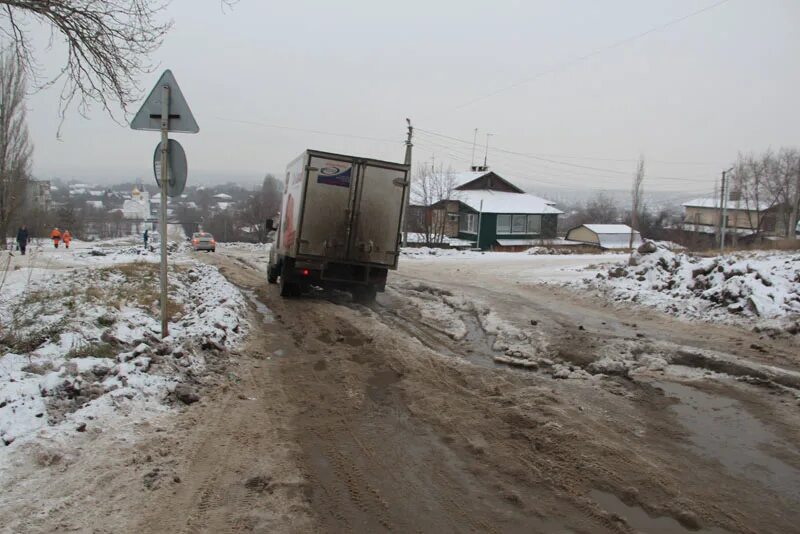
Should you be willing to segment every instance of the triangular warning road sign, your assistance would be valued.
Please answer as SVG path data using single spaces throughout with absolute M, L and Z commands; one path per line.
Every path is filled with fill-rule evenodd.
M 171 71 L 166 69 L 159 80 L 131 122 L 131 128 L 137 130 L 150 130 L 159 131 L 161 127 L 162 99 L 164 85 L 169 87 L 169 115 L 168 132 L 199 133 L 199 128 L 183 95 Z

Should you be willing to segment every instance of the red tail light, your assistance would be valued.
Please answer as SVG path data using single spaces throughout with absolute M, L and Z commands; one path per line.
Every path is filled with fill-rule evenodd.
M 304 276 L 309 276 L 310 273 L 309 269 L 303 269 L 302 274 Z
M 194 245 L 196 245 L 200 242 L 199 241 L 198 239 L 193 239 L 193 241 L 192 241 Z
M 212 246 L 213 245 L 217 244 L 216 243 L 216 242 L 213 238 L 211 241 Z

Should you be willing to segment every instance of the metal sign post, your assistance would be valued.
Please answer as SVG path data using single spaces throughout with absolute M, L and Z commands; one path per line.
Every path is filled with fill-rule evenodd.
M 173 180 L 174 184 L 170 187 L 170 145 L 168 132 L 198 133 L 199 128 L 171 71 L 166 70 L 131 122 L 131 128 L 136 130 L 161 131 L 160 153 L 160 176 L 156 176 L 160 190 L 160 223 L 161 245 L 160 284 L 161 332 L 163 339 L 169 335 L 168 326 L 167 223 L 167 212 L 168 192 L 179 195 L 186 181 L 186 171 L 185 156 L 182 149 L 176 150 L 181 153 L 180 164 L 174 167 L 181 180 Z
M 169 177 L 168 155 L 169 147 L 168 131 L 169 127 L 169 106 L 170 88 L 165 83 L 162 87 L 161 134 L 161 148 L 160 219 L 161 247 L 160 278 L 160 285 L 161 299 L 160 303 L 161 313 L 161 328 L 162 338 L 168 337 L 168 315 L 167 311 L 168 303 L 167 256 L 167 188 Z

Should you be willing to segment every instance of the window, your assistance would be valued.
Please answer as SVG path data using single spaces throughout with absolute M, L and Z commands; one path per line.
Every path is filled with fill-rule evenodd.
M 497 217 L 496 234 L 511 234 L 511 215 L 498 215 Z
M 459 224 L 459 232 L 477 234 L 477 226 L 478 214 L 461 214 Z
M 512 227 L 511 232 L 515 234 L 522 234 L 526 233 L 526 215 L 512 215 Z
M 448 213 L 448 221 L 453 222 L 455 222 L 459 220 L 459 214 L 457 213 Z
M 527 234 L 541 234 L 541 225 L 542 219 L 541 215 L 527 215 Z

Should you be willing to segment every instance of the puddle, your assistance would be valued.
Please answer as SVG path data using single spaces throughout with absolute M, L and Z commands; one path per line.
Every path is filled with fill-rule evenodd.
M 716 527 L 691 530 L 685 527 L 674 518 L 667 516 L 652 517 L 640 507 L 627 505 L 623 501 L 613 494 L 597 490 L 592 490 L 590 496 L 600 507 L 607 511 L 615 514 L 624 519 L 629 526 L 638 531 L 656 534 L 665 533 L 695 533 L 724 534 L 728 531 Z
M 498 368 L 507 366 L 494 362 L 493 357 L 500 353 L 493 348 L 497 336 L 487 334 L 481 325 L 479 320 L 475 315 L 464 313 L 460 317 L 466 328 L 466 334 L 461 343 L 471 350 L 470 351 L 464 350 L 459 355 L 478 366 Z
M 692 446 L 704 455 L 716 459 L 733 474 L 762 483 L 767 488 L 794 502 L 800 502 L 800 470 L 764 452 L 767 447 L 785 449 L 787 444 L 747 411 L 739 401 L 723 396 L 715 396 L 685 385 L 668 382 L 653 382 L 654 385 L 664 390 L 667 395 L 679 398 L 681 402 L 670 407 L 690 433 Z
M 274 322 L 274 317 L 273 313 L 258 297 L 254 291 L 241 289 L 242 291 L 247 297 L 254 305 L 257 311 L 262 318 L 264 324 L 269 324 Z

